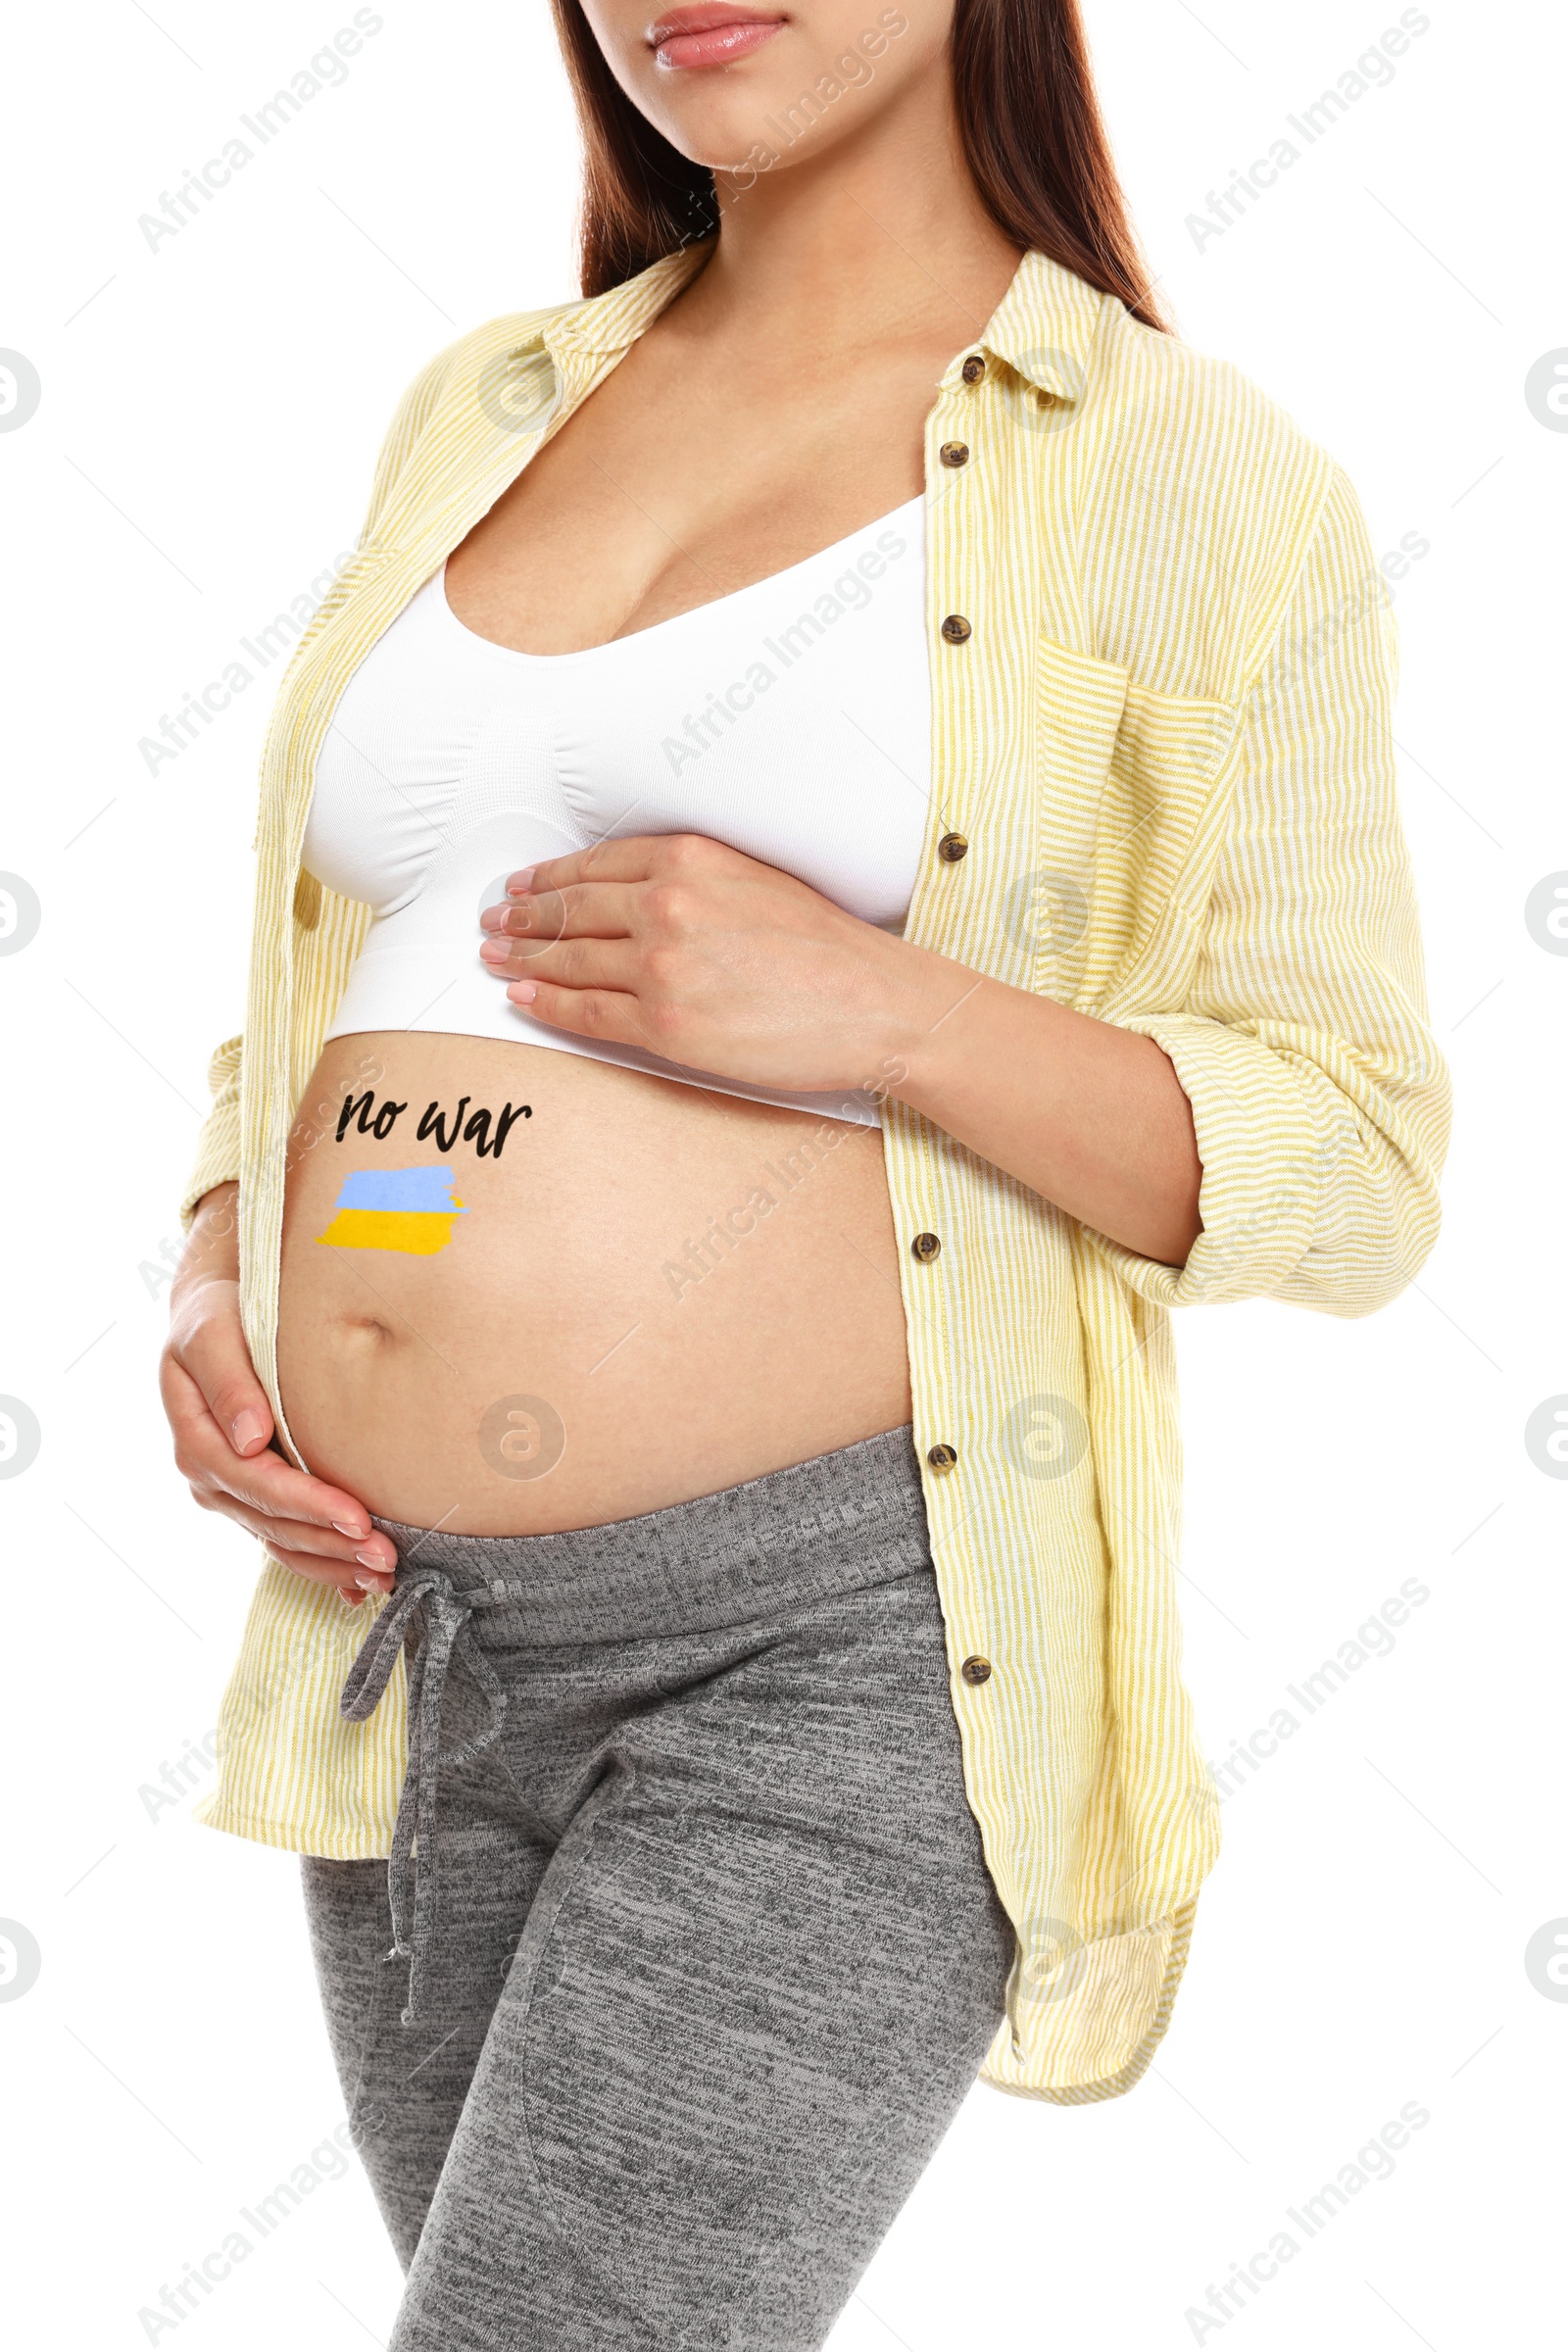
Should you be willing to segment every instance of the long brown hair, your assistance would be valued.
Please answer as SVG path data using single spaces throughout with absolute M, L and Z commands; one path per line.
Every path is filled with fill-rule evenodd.
M 956 0 L 951 61 L 965 158 L 982 200 L 1000 227 L 1020 246 L 1041 251 L 1158 329 L 1168 326 L 1152 289 L 1114 164 L 1096 90 L 1077 0 Z M 553 0 L 557 27 L 576 102 L 586 157 L 578 266 L 584 295 L 600 294 L 719 226 L 712 172 L 683 156 L 640 112 L 613 77 L 578 0 Z

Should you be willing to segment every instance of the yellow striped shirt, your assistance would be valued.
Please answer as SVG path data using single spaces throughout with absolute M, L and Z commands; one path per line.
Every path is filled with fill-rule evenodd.
M 1019 1946 L 986 2079 L 1005 2089 L 1070 2103 L 1118 2094 L 1138 2081 L 1165 2028 L 1217 1837 L 1217 1803 L 1181 1679 L 1177 1602 L 1180 1463 L 1170 1306 L 1262 1296 L 1357 1316 L 1396 1295 L 1433 1245 L 1448 1080 L 1428 1028 L 1415 906 L 1396 801 L 1390 727 L 1396 656 L 1386 595 L 1354 496 L 1335 463 L 1237 372 L 1135 322 L 1118 303 L 1032 252 L 983 333 L 946 368 L 925 430 L 934 796 L 906 935 L 983 973 L 1157 1040 L 1192 1101 L 1202 1166 L 1201 1234 L 1184 1270 L 1152 1263 L 1084 1227 L 896 1101 L 885 1108 L 886 1165 L 903 1264 L 917 1448 L 952 1445 L 957 1465 L 925 1481 L 968 1795 Z M 187 1199 L 239 1178 L 244 1326 L 281 1427 L 274 1346 L 286 1136 L 369 918 L 300 869 L 316 756 L 343 687 L 376 637 L 707 258 L 699 245 L 597 299 L 500 319 L 459 339 L 411 387 L 382 450 L 365 537 L 293 656 L 265 747 L 247 1030 L 214 1055 L 214 1105 Z M 387 1852 L 406 1750 L 402 1673 L 369 1723 L 344 1724 L 337 1697 L 365 1626 L 327 1589 L 266 1565 L 222 1709 L 220 1776 L 198 1818 L 268 1843 L 344 1859 Z M 922 1263 L 907 1245 L 921 1231 L 942 1236 L 941 1256 Z M 937 855 L 945 832 L 968 837 L 961 863 Z M 976 1652 L 994 1672 L 973 1686 L 957 1670 Z M 968 444 L 967 466 L 941 465 L 946 441 Z M 966 641 L 942 636 L 949 614 L 971 622 Z

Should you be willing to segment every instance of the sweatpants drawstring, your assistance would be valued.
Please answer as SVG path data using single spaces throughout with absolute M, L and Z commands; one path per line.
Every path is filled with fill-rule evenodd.
M 459 1594 L 443 1570 L 423 1566 L 399 1573 L 392 1599 L 377 1615 L 349 1672 L 340 1700 L 340 1715 L 349 1722 L 367 1721 L 382 1697 L 416 1611 L 423 1612 L 423 1635 L 410 1667 L 408 1693 L 409 1753 L 388 1861 L 388 1887 L 394 1941 L 386 1959 L 408 1958 L 410 1965 L 408 2000 L 401 2017 L 406 2026 L 420 2017 L 435 1912 L 439 1765 L 466 1763 L 495 1741 L 503 1727 L 508 1695 L 471 1631 L 473 1610 L 497 1605 L 496 1597 L 482 1589 Z M 491 1706 L 490 1726 L 453 1750 L 440 1745 L 442 1700 L 451 1659 L 458 1650 Z M 416 1837 L 418 1859 L 410 1935 L 408 1911 L 409 1867 Z

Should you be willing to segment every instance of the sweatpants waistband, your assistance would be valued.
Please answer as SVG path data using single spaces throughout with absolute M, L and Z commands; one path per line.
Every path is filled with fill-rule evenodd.
M 511 1699 L 491 1651 L 623 1642 L 717 1631 L 931 1567 L 922 1489 L 908 1425 L 756 1480 L 654 1513 L 592 1528 L 522 1538 L 466 1536 L 374 1520 L 400 1549 L 392 1597 L 372 1622 L 348 1676 L 339 1706 L 344 1720 L 363 1723 L 379 1704 L 407 1642 L 415 1640 L 407 1690 L 410 1751 L 387 1866 L 395 1955 L 410 1959 L 407 2023 L 421 2014 L 437 1903 L 440 1766 L 466 1763 L 502 1737 Z M 452 1660 L 461 1659 L 488 1702 L 490 1721 L 454 1749 L 442 1746 L 443 1696 Z M 410 1872 L 416 1844 L 420 1870 Z
M 534 1536 L 493 1537 L 423 1531 L 378 1516 L 373 1522 L 399 1549 L 398 1580 L 435 1569 L 474 1612 L 474 1632 L 483 1645 L 513 1647 L 650 1639 L 711 1630 L 880 1582 L 930 1565 L 929 1542 L 919 1468 L 910 1428 L 906 1424 L 812 1459 L 658 1511 L 592 1527 Z

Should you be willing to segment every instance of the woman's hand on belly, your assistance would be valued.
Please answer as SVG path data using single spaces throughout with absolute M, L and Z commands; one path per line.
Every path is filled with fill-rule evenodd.
M 397 1553 L 387 1538 L 372 1528 L 366 1506 L 344 1490 L 298 1471 L 271 1448 L 274 1419 L 250 1358 L 239 1315 L 236 1186 L 226 1185 L 207 1195 L 198 1208 L 189 1243 L 171 1294 L 171 1326 L 161 1365 L 161 1388 L 178 1467 L 201 1507 L 219 1512 L 264 1541 L 271 1557 L 300 1575 L 335 1586 L 356 1606 L 368 1591 L 389 1592 Z
M 954 1001 L 953 964 L 853 916 L 796 878 L 703 836 L 675 835 L 610 840 L 508 877 L 509 904 L 483 911 L 481 956 L 514 1001 L 552 1025 L 594 1040 L 634 1046 L 689 1067 L 789 1093 L 865 1087 L 885 1094 L 899 1067 L 900 1045 L 928 1030 Z

